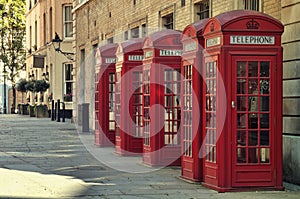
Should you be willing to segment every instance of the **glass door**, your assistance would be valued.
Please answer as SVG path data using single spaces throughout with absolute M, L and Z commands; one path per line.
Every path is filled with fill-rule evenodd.
M 183 122 L 182 120 L 183 125 L 182 129 L 183 139 L 183 148 L 184 152 L 183 155 L 187 157 L 192 157 L 192 148 L 193 150 L 192 143 L 193 139 L 192 130 L 192 69 L 193 65 L 185 65 L 184 67 L 183 92 L 183 110 L 182 108 L 183 114 Z
M 272 134 L 273 126 L 273 117 L 271 108 L 272 102 L 272 75 L 274 68 L 272 59 L 267 57 L 246 57 L 242 58 L 233 58 L 234 70 L 234 79 L 233 89 L 234 87 L 232 104 L 233 112 L 233 137 L 234 141 L 233 154 L 233 186 L 253 185 L 264 186 L 270 186 L 274 181 L 272 166 L 273 168 L 272 150 L 273 138 Z
M 169 69 L 164 71 L 164 79 L 165 83 L 164 96 L 164 105 L 165 109 L 164 120 L 164 144 L 166 145 L 173 146 L 177 146 L 181 144 L 180 141 L 179 135 L 181 114 L 180 111 L 180 80 L 181 82 L 180 75 L 180 71 L 178 70 L 169 70 Z

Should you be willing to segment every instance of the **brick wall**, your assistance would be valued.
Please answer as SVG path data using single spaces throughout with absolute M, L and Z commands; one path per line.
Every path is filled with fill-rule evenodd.
M 201 2 L 201 0 L 186 0 L 184 6 L 181 5 L 181 0 L 136 0 L 136 5 L 133 5 L 133 0 L 116 0 L 112 1 L 104 0 L 100 1 L 94 0 L 84 1 L 86 2 L 78 6 L 78 0 L 73 0 L 73 4 L 75 9 L 74 20 L 74 36 L 75 40 L 73 46 L 76 53 L 75 58 L 76 62 L 75 75 L 76 73 L 74 89 L 77 93 L 78 97 L 74 99 L 74 107 L 76 108 L 78 103 L 83 103 L 78 101 L 80 87 L 83 87 L 80 95 L 83 95 L 84 101 L 90 103 L 90 115 L 93 119 L 93 97 L 93 83 L 94 79 L 93 58 L 93 45 L 99 44 L 100 45 L 105 44 L 107 39 L 112 36 L 114 37 L 114 42 L 122 42 L 124 39 L 124 32 L 127 31 L 130 39 L 130 29 L 141 25 L 146 22 L 148 29 L 148 35 L 162 28 L 161 17 L 169 13 L 174 13 L 174 28 L 181 31 L 189 24 L 195 22 L 196 15 L 193 4 Z M 210 2 L 210 16 L 215 16 L 221 13 L 232 10 L 237 8 L 239 0 L 224 1 L 222 0 L 215 0 Z M 262 6 L 265 12 L 279 19 L 280 15 L 281 5 L 280 0 L 264 0 Z M 86 67 L 80 69 L 81 58 L 80 53 L 83 48 L 85 51 L 85 61 Z M 80 70 L 85 71 L 85 75 L 80 78 Z M 93 121 L 90 119 L 90 126 L 93 127 Z M 74 110 L 75 120 L 77 112 Z

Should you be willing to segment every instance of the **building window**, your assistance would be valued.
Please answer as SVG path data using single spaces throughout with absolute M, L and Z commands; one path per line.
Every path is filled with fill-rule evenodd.
M 135 7 L 136 4 L 136 0 L 133 0 L 133 4 Z
M 209 18 L 209 9 L 210 11 L 209 5 L 209 1 L 207 0 L 205 1 L 204 1 L 194 4 L 195 12 L 195 21 L 207 18 Z
M 139 38 L 139 27 L 134 27 L 136 28 L 131 29 L 131 38 Z
M 43 33 L 44 45 L 45 45 L 47 41 L 46 34 L 47 36 L 46 29 L 47 29 L 46 24 L 46 15 L 44 12 L 43 17 L 43 29 L 44 29 Z
M 50 39 L 53 37 L 53 26 L 52 28 L 53 22 L 53 16 L 52 11 L 53 13 L 52 8 L 51 6 L 49 13 L 49 19 L 50 17 L 49 21 L 49 25 Z
M 113 43 L 113 37 L 111 37 L 107 39 L 108 44 L 109 43 Z
M 162 23 L 163 27 L 165 27 L 167 29 L 173 29 L 173 13 L 167 15 L 163 17 L 162 18 Z
M 124 34 L 124 40 L 128 40 L 128 31 L 125 31 Z
M 185 5 L 185 0 L 181 0 L 181 7 L 184 7 Z
M 72 64 L 64 64 L 64 96 L 70 96 L 71 98 L 72 94 L 72 90 L 73 76 L 72 74 L 73 66 Z M 71 101 L 70 99 L 67 100 Z
M 63 18 L 64 34 L 64 38 L 68 37 L 72 37 L 73 33 L 73 29 L 72 14 L 72 6 L 71 6 L 68 5 L 63 7 Z
M 146 37 L 147 33 L 147 28 L 146 24 L 142 24 L 142 38 Z
M 32 26 L 30 26 L 29 29 L 29 35 L 30 33 L 29 38 L 29 51 L 32 51 L 30 50 L 32 47 Z
M 37 36 L 38 32 L 37 21 L 35 21 L 35 39 L 34 50 L 37 50 Z
M 243 6 L 245 10 L 252 10 L 259 11 L 259 0 L 243 0 L 243 4 L 244 4 Z

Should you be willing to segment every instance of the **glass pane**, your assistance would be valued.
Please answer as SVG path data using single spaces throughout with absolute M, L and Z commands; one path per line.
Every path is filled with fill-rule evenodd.
M 237 77 L 246 77 L 246 62 L 237 62 L 237 72 L 236 70 Z
M 68 81 L 72 81 L 72 74 L 71 76 L 72 68 L 72 64 L 66 64 L 65 67 L 65 80 Z
M 237 148 L 237 163 L 246 163 L 246 149 L 244 148 Z
M 248 118 L 249 116 L 249 129 L 257 129 L 258 127 L 258 119 L 257 114 L 249 114 Z
M 246 117 L 248 115 L 244 114 L 237 114 L 237 128 L 242 129 L 240 128 L 245 129 L 246 127 L 247 122 Z
M 164 138 L 165 136 L 165 144 L 169 144 L 169 135 L 167 134 L 165 134 Z
M 261 102 L 259 103 L 261 103 L 260 107 L 260 111 L 269 111 L 269 96 L 263 96 L 265 97 L 261 97 Z
M 251 94 L 258 94 L 258 80 L 256 79 L 250 79 L 248 82 L 248 93 Z
M 269 146 L 269 131 L 261 131 L 260 134 L 260 145 L 263 146 Z
M 258 97 L 254 96 L 250 96 L 249 98 L 248 96 L 249 104 L 249 108 L 248 110 L 252 112 L 257 112 L 258 110 Z
M 248 73 L 248 76 L 251 77 L 258 77 L 258 62 L 249 62 L 248 65 L 248 71 L 249 69 Z
M 269 114 L 260 114 L 260 128 L 269 128 Z
M 109 129 L 110 131 L 114 131 L 115 129 L 115 122 L 109 122 Z
M 260 90 L 261 94 L 269 94 L 270 87 L 269 86 L 269 80 L 260 80 Z
M 237 134 L 237 146 L 246 146 L 246 131 L 238 131 Z
M 248 151 L 248 163 L 258 163 L 258 149 L 256 148 L 249 148 Z
M 260 68 L 261 66 L 260 71 L 260 77 L 269 77 L 269 68 L 270 62 L 260 62 Z
M 248 145 L 251 146 L 257 146 L 258 144 L 258 132 L 256 131 L 250 131 L 248 135 Z
M 246 79 L 238 79 L 237 82 L 237 94 L 245 94 L 246 92 Z
M 168 121 L 165 121 L 164 130 L 165 132 L 169 132 L 169 125 Z
M 109 120 L 114 120 L 115 118 L 114 112 L 112 111 L 113 112 L 109 112 Z
M 248 102 L 246 97 L 237 97 L 237 111 L 246 111 L 247 103 Z
M 172 139 L 173 144 L 176 144 L 177 146 L 178 142 L 177 135 L 176 133 L 173 137 L 173 141 Z
M 268 148 L 261 148 L 260 151 L 260 162 L 263 163 L 269 163 L 270 161 L 270 149 Z

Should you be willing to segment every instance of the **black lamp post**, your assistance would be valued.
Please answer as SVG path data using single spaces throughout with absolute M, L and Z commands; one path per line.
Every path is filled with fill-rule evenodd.
M 58 52 L 62 54 L 67 58 L 72 61 L 73 61 L 73 59 L 74 53 L 70 52 L 66 52 L 61 50 L 60 47 L 62 40 L 59 36 L 57 32 L 55 32 L 55 37 L 52 41 L 52 43 L 54 47 L 56 52 Z
M 6 97 L 6 79 L 7 73 L 5 69 L 5 67 L 3 72 L 4 82 L 4 105 L 3 109 L 4 107 L 4 112 L 2 113 L 7 114 L 7 110 Z

